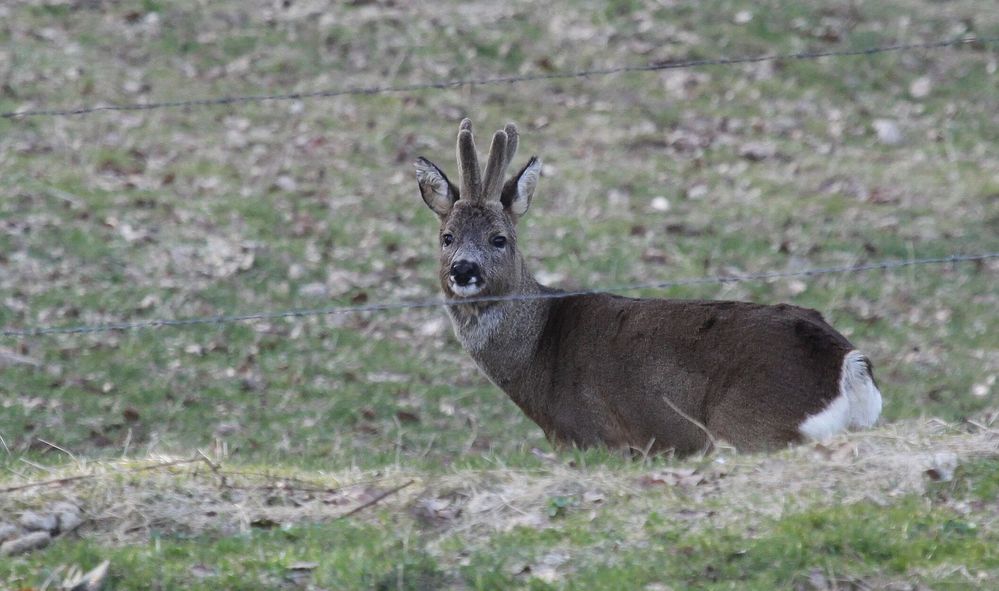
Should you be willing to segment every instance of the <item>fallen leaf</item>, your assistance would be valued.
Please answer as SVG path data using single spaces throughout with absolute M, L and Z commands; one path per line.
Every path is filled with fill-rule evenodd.
M 297 562 L 292 564 L 287 567 L 288 570 L 312 570 L 318 567 L 320 563 L 314 562 Z
M 280 525 L 281 524 L 271 519 L 266 517 L 262 517 L 250 521 L 251 527 L 263 529 L 271 529 Z
M 694 486 L 705 481 L 705 477 L 694 469 L 686 468 L 677 468 L 673 469 L 667 469 L 653 472 L 642 477 L 639 481 L 640 484 L 647 487 L 658 485 L 673 486 Z
M 404 410 L 400 410 L 396 412 L 397 419 L 402 423 L 420 423 L 420 417 L 416 413 L 409 411 Z

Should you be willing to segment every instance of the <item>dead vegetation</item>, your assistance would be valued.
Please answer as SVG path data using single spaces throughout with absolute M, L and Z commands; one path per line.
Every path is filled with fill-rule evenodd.
M 551 499 L 572 498 L 573 510 L 614 513 L 641 522 L 651 510 L 696 528 L 747 527 L 834 500 L 843 505 L 864 501 L 887 505 L 900 496 L 925 493 L 928 483 L 951 480 L 957 467 L 975 459 L 999 457 L 999 434 L 993 414 L 959 426 L 936 420 L 900 422 L 867 432 L 850 434 L 825 443 L 799 446 L 774 455 L 739 454 L 725 449 L 689 461 L 646 464 L 640 460 L 619 466 L 585 467 L 539 451 L 544 468 L 476 470 L 437 475 L 408 471 L 403 467 L 371 473 L 354 470 L 334 473 L 287 471 L 283 473 L 252 472 L 217 464 L 205 458 L 190 460 L 155 458 L 83 463 L 62 467 L 47 476 L 39 469 L 9 482 L 0 499 L 0 514 L 9 520 L 61 504 L 80 508 L 84 523 L 71 534 L 103 544 L 123 545 L 148 540 L 151 535 L 224 536 L 277 527 L 327 522 L 348 515 L 364 521 L 365 513 L 356 511 L 375 502 L 392 513 L 411 516 L 421 528 L 484 540 L 517 527 L 543 528 L 556 526 L 560 509 Z M 996 516 L 978 512 L 979 526 L 990 530 L 999 528 Z

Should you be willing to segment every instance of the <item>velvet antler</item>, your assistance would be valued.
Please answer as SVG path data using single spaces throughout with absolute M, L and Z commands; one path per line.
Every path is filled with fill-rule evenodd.
M 460 124 L 457 142 L 457 157 L 460 173 L 460 195 L 462 199 L 477 200 L 481 195 L 481 188 L 480 169 L 471 128 L 471 120 L 465 117 Z

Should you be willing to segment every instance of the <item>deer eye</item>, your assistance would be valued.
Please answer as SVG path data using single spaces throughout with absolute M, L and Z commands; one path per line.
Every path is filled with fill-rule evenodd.
M 491 243 L 494 247 L 499 248 L 503 248 L 507 243 L 507 238 L 501 235 L 497 235 L 491 239 Z
M 453 243 L 454 239 L 453 235 L 449 233 L 442 235 L 441 240 L 443 246 L 449 246 Z

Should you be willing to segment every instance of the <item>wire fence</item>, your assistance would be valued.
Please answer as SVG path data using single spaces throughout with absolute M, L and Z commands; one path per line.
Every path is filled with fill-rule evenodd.
M 721 275 L 685 278 L 658 282 L 610 286 L 602 288 L 539 293 L 464 298 L 460 300 L 429 300 L 367 304 L 304 309 L 296 309 L 174 319 L 154 319 L 130 322 L 119 322 L 94 325 L 54 326 L 3 329 L 0 337 L 26 337 L 62 334 L 87 334 L 167 327 L 185 327 L 199 325 L 217 325 L 255 321 L 348 314 L 508 302 L 557 299 L 611 292 L 622 292 L 696 285 L 752 282 L 801 277 L 814 277 L 823 275 L 855 273 L 879 270 L 890 270 L 913 266 L 971 262 L 999 258 L 999 251 L 974 254 L 958 254 L 942 257 L 891 260 L 855 265 L 813 268 L 800 270 L 775 271 L 736 275 Z
M 602 76 L 625 73 L 648 72 L 714 66 L 727 66 L 774 61 L 790 61 L 811 60 L 830 57 L 837 58 L 870 56 L 887 53 L 938 49 L 972 44 L 987 45 L 999 43 L 999 38 L 985 38 L 970 35 L 955 39 L 877 46 L 853 49 L 802 52 L 676 61 L 639 65 L 624 65 L 586 70 L 451 80 L 412 84 L 344 88 L 313 91 L 236 96 L 224 96 L 172 101 L 84 106 L 70 108 L 25 110 L 0 113 L 0 118 L 13 119 L 86 115 L 100 112 L 190 108 L 277 101 L 288 101 L 358 95 L 370 95 L 490 85 L 512 84 Z
M 583 78 L 625 73 L 646 72 L 714 66 L 727 66 L 764 62 L 871 56 L 888 53 L 938 49 L 972 44 L 985 45 L 999 43 L 999 38 L 984 38 L 969 35 L 955 39 L 868 47 L 864 48 L 701 59 L 639 65 L 625 65 L 577 71 L 453 80 L 391 86 L 357 87 L 306 92 L 214 97 L 176 101 L 86 106 L 72 108 L 27 110 L 0 113 L 0 118 L 16 120 L 37 117 L 73 116 L 115 111 L 135 111 L 215 106 L 274 101 L 284 101 L 356 95 L 369 95 L 446 89 L 458 87 L 525 83 L 538 81 Z M 734 283 L 894 269 L 910 266 L 981 261 L 999 257 L 999 251 L 975 254 L 956 254 L 948 256 L 885 261 L 849 266 L 827 267 L 788 271 L 772 271 L 740 275 L 718 275 L 590 289 L 531 294 L 477 297 L 449 301 L 440 299 L 256 312 L 241 314 L 115 322 L 91 325 L 5 328 L 0 332 L 1 337 L 25 337 L 64 334 L 86 334 L 165 327 L 178 327 L 358 313 L 563 298 L 609 292 L 623 292 L 705 284 Z

